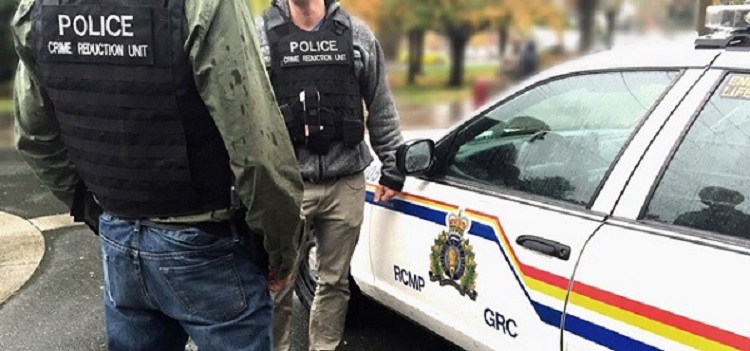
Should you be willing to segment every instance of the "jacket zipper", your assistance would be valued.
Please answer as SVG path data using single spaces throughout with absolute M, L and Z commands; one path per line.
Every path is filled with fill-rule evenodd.
M 323 159 L 323 155 L 318 155 L 318 168 L 319 176 L 318 180 L 320 181 L 324 180 L 324 174 Z

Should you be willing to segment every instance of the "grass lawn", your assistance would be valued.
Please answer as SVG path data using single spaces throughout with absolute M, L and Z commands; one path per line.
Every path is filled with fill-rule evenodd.
M 0 113 L 8 113 L 12 112 L 13 108 L 13 104 L 11 99 L 9 98 L 0 98 Z
M 508 83 L 504 75 L 499 74 L 499 64 L 495 63 L 467 65 L 464 72 L 464 86 L 459 88 L 450 88 L 446 86 L 450 72 L 450 65 L 432 65 L 424 67 L 424 74 L 417 77 L 417 84 L 412 86 L 406 85 L 406 68 L 402 65 L 390 67 L 389 77 L 395 98 L 401 102 L 416 104 L 448 103 L 466 100 L 472 98 L 472 87 L 475 81 L 481 79 L 489 82 L 495 90 L 500 89 Z M 573 58 L 575 55 L 560 53 L 542 53 L 540 57 L 540 69 L 545 69 Z
M 389 72 L 389 77 L 395 98 L 401 102 L 419 104 L 428 104 L 436 102 L 442 102 L 447 103 L 465 100 L 471 98 L 471 91 L 473 83 L 479 79 L 495 82 L 499 81 L 497 65 L 485 64 L 487 65 L 472 65 L 466 66 L 464 73 L 464 86 L 459 88 L 450 88 L 446 86 L 450 72 L 450 67 L 446 65 L 425 66 L 423 74 L 417 77 L 417 84 L 412 86 L 406 84 L 406 72 L 403 68 L 399 69 L 394 69 Z
M 13 107 L 11 94 L 12 82 L 0 82 L 0 113 L 7 113 L 12 112 Z

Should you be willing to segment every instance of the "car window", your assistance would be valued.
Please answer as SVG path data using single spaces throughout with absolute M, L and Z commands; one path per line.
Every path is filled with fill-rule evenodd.
M 729 74 L 705 105 L 691 126 L 666 169 L 645 211 L 644 218 L 738 237 L 750 238 L 750 202 L 745 200 L 750 193 L 750 74 Z
M 566 77 L 539 85 L 491 109 L 459 133 L 444 168 L 446 176 L 500 189 L 511 189 L 582 205 L 588 205 L 608 170 L 638 124 L 674 80 L 679 72 L 651 71 L 630 71 L 601 73 Z

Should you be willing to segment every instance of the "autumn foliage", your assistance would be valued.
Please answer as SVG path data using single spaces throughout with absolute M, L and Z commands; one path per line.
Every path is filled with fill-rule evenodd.
M 460 86 L 463 79 L 462 75 L 465 48 L 472 36 L 482 31 L 503 29 L 527 34 L 534 25 L 544 25 L 560 32 L 565 28 L 567 19 L 563 10 L 553 5 L 551 0 L 340 0 L 343 7 L 367 22 L 378 35 L 382 42 L 397 36 L 407 37 L 410 41 L 409 50 L 411 57 L 415 54 L 421 55 L 420 44 L 426 31 L 433 31 L 445 35 L 450 43 L 450 49 L 452 69 L 449 85 Z M 270 4 L 270 0 L 250 0 L 257 14 Z M 419 70 L 419 65 L 412 65 L 414 69 Z

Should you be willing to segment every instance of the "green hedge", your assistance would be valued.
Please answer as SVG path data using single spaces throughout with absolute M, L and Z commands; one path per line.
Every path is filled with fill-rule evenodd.
M 4 113 L 9 115 L 12 113 L 13 109 L 13 103 L 11 100 L 7 99 L 0 98 L 0 118 L 4 117 Z
M 10 80 L 6 81 L 0 82 L 0 100 L 2 100 L 8 98 L 12 96 L 13 83 L 12 80 Z
M 17 0 L 0 0 L 0 82 L 6 81 L 12 78 L 17 64 L 17 57 L 15 53 L 10 27 L 10 23 L 15 13 L 17 4 Z

